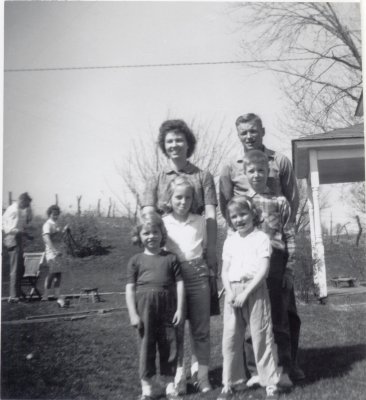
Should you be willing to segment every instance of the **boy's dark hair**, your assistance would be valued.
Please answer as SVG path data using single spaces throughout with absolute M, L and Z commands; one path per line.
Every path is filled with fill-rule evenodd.
M 269 160 L 267 154 L 260 150 L 255 149 L 245 152 L 243 159 L 243 164 L 244 172 L 246 171 L 246 167 L 250 164 L 254 163 L 263 165 L 267 167 L 268 170 L 269 166 Z
M 174 120 L 168 120 L 162 123 L 159 130 L 158 143 L 160 148 L 165 155 L 168 156 L 165 147 L 165 139 L 168 132 L 172 132 L 179 133 L 183 134 L 187 142 L 188 147 L 187 152 L 187 158 L 189 158 L 193 153 L 195 149 L 196 143 L 196 139 L 192 131 L 184 121 L 179 119 Z
M 191 212 L 194 207 L 195 199 L 195 193 L 194 186 L 189 179 L 183 176 L 176 176 L 173 180 L 169 182 L 169 184 L 167 188 L 167 199 L 168 199 L 165 203 L 163 208 L 165 213 L 171 213 L 172 211 L 171 199 L 175 190 L 177 186 L 183 186 L 191 188 L 192 194 L 192 203 L 189 211 Z
M 167 238 L 167 231 L 165 227 L 164 223 L 161 217 L 155 212 L 148 213 L 141 216 L 140 220 L 132 230 L 131 238 L 133 245 L 137 245 L 143 247 L 140 236 L 140 233 L 143 228 L 147 226 L 150 227 L 154 226 L 159 228 L 162 234 L 162 240 L 159 247 L 163 247 L 165 245 Z
M 242 115 L 237 118 L 235 123 L 236 125 L 237 126 L 242 123 L 255 122 L 262 128 L 263 128 L 263 126 L 261 118 L 257 115 L 253 113 L 249 113 Z
M 52 205 L 47 209 L 47 213 L 46 211 L 48 217 L 50 217 L 53 212 L 60 214 L 61 212 L 61 210 L 59 206 L 57 205 Z
M 237 195 L 232 198 L 229 202 L 227 206 L 227 210 L 226 211 L 228 224 L 234 231 L 235 229 L 232 224 L 230 217 L 230 207 L 234 207 L 246 209 L 250 211 L 252 213 L 253 217 L 253 225 L 256 227 L 260 225 L 263 221 L 261 217 L 261 210 L 257 208 L 251 198 L 245 195 Z

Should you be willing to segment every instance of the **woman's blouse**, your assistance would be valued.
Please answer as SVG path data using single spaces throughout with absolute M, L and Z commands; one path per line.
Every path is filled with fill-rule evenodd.
M 167 209 L 166 205 L 168 202 L 168 185 L 176 176 L 181 175 L 188 179 L 194 187 L 194 201 L 191 211 L 195 214 L 203 214 L 206 205 L 212 205 L 217 206 L 217 201 L 215 185 L 212 175 L 208 172 L 200 169 L 188 161 L 184 168 L 177 172 L 167 165 L 160 174 L 148 184 L 144 193 L 143 194 L 141 203 L 142 207 L 148 206 L 152 206 L 156 207 L 157 211 L 162 214 L 166 213 Z

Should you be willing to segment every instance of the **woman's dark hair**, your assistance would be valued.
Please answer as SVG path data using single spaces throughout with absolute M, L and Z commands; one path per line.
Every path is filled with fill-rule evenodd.
M 162 219 L 156 212 L 145 214 L 140 217 L 140 222 L 136 224 L 132 231 L 131 237 L 133 245 L 137 245 L 143 247 L 142 240 L 141 242 L 140 234 L 141 230 L 145 227 L 158 227 L 162 234 L 162 240 L 160 244 L 161 248 L 165 245 L 167 238 L 167 231 L 165 227 L 164 223 Z
M 245 209 L 249 211 L 253 216 L 253 225 L 256 227 L 260 225 L 263 221 L 261 217 L 261 210 L 257 208 L 251 198 L 247 196 L 243 195 L 237 195 L 232 198 L 228 203 L 226 212 L 228 225 L 234 230 L 236 230 L 235 229 L 232 224 L 230 217 L 230 209 L 231 207 L 235 207 Z
M 60 214 L 61 212 L 61 210 L 59 206 L 57 205 L 51 205 L 47 210 L 47 216 L 50 217 L 53 212 Z
M 187 153 L 187 158 L 189 158 L 193 153 L 195 149 L 196 143 L 196 139 L 192 131 L 188 126 L 183 120 L 178 119 L 176 120 L 168 120 L 162 123 L 159 130 L 158 143 L 160 148 L 165 155 L 168 156 L 165 147 L 165 140 L 166 136 L 169 132 L 173 132 L 183 134 L 186 140 L 188 146 Z

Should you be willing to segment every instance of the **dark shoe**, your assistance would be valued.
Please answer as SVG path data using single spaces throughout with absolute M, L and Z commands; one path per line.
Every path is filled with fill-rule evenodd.
M 151 396 L 147 395 L 141 395 L 139 398 L 139 400 L 155 400 L 155 398 Z
M 297 382 L 305 379 L 306 377 L 303 371 L 300 367 L 296 365 L 296 366 L 293 367 L 290 372 L 289 375 L 292 381 Z
M 9 303 L 19 303 L 20 299 L 19 297 L 9 297 L 8 302 Z
M 278 382 L 278 386 L 282 388 L 283 389 L 289 389 L 293 387 L 293 383 L 288 374 L 286 373 L 282 373 L 280 377 L 280 381 Z

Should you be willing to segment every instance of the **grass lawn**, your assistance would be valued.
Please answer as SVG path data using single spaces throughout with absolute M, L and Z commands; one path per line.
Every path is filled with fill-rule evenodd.
M 127 312 L 123 310 L 124 302 L 123 294 L 103 295 L 103 302 L 94 304 L 85 300 L 72 299 L 70 309 L 58 309 L 55 302 L 38 302 L 14 304 L 2 303 L 1 358 L 1 399 L 136 399 L 140 392 L 138 376 L 137 344 L 134 330 L 129 325 Z M 339 306 L 311 304 L 307 305 L 299 304 L 299 311 L 302 321 L 302 329 L 300 347 L 300 363 L 307 376 L 306 381 L 288 394 L 283 394 L 280 398 L 293 400 L 334 399 L 358 400 L 364 397 L 366 386 L 365 306 Z M 127 238 L 129 227 L 124 227 L 116 220 L 110 220 L 103 224 L 103 233 L 112 247 L 108 255 L 75 260 L 69 273 L 65 274 L 63 283 L 64 293 L 78 293 L 82 287 L 97 286 L 100 292 L 124 292 L 124 268 L 129 257 L 138 250 L 128 245 Z M 210 378 L 215 391 L 204 395 L 195 394 L 191 389 L 185 399 L 215 399 L 220 391 L 222 358 L 221 358 L 222 317 L 213 317 L 211 321 L 211 355 Z M 24 320 L 28 316 L 35 316 L 45 314 L 90 311 L 100 308 L 115 310 L 105 313 L 88 314 L 86 318 L 73 320 L 63 319 L 44 321 Z M 238 392 L 237 399 L 262 399 L 265 395 L 263 389 Z M 7 291 L 7 275 L 4 271 L 3 296 Z

